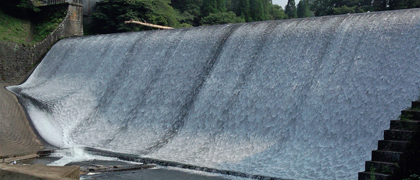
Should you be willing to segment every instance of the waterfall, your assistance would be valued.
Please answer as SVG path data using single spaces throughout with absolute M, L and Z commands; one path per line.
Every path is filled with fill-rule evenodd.
M 406 10 L 248 23 L 91 36 L 64 39 L 54 45 L 26 82 L 21 85 L 9 87 L 21 100 L 39 134 L 49 143 L 58 147 L 91 147 L 200 166 L 273 177 L 299 179 L 356 179 L 358 171 L 363 171 L 365 161 L 370 159 L 371 150 L 376 149 L 378 140 L 383 138 L 383 130 L 389 129 L 389 120 L 398 118 L 400 111 L 410 106 L 411 101 L 418 100 L 420 92 L 420 9 Z

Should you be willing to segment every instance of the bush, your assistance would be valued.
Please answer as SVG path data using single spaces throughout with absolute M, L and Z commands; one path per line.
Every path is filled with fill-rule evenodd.
M 67 6 L 65 5 L 57 5 L 56 7 L 52 8 L 44 9 L 39 13 L 37 13 L 34 22 L 36 24 L 34 30 L 33 41 L 38 42 L 38 41 L 42 41 L 44 39 L 55 30 L 65 17 L 67 13 Z
M 215 14 L 211 14 L 201 19 L 200 24 L 205 25 L 226 24 L 229 23 L 242 23 L 246 21 L 243 18 L 239 17 L 237 17 L 235 13 L 231 11 L 229 12 L 220 12 Z
M 92 22 L 90 29 L 91 34 L 102 34 L 132 31 L 149 30 L 153 28 L 138 25 L 136 24 L 124 24 L 125 21 L 133 20 L 144 21 L 150 23 L 159 25 L 175 27 L 179 27 L 180 25 L 177 19 L 176 20 L 175 12 L 172 8 L 167 1 L 161 0 L 105 0 L 96 3 L 96 11 L 93 13 L 91 18 Z

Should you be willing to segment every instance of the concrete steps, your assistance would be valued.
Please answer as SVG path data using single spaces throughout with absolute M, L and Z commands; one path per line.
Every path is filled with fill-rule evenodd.
M 415 133 L 415 131 L 401 130 L 385 130 L 384 133 L 384 140 L 389 140 L 406 141 L 410 141 L 414 135 Z
M 407 142 L 409 141 L 404 141 L 386 140 L 379 140 L 378 143 L 378 150 L 386 150 L 391 151 L 404 152 L 409 143 Z
M 365 164 L 365 170 L 366 172 L 370 172 L 373 168 L 375 171 L 375 172 L 385 174 L 391 174 L 395 173 L 398 169 L 398 164 L 396 163 L 381 162 L 375 161 L 367 161 Z
M 399 171 L 399 163 L 404 156 L 404 152 L 406 152 L 408 146 L 418 130 L 420 129 L 420 101 L 413 101 L 411 109 L 401 111 L 400 120 L 391 120 L 390 129 L 384 131 L 384 140 L 378 140 L 378 150 L 372 151 L 372 160 L 365 163 L 365 172 L 359 172 L 358 180 L 369 180 L 373 179 L 378 180 L 393 180 L 392 176 Z
M 420 121 L 404 120 L 391 120 L 391 123 L 390 130 L 405 130 L 416 131 L 420 126 Z
M 398 163 L 400 160 L 403 153 L 404 152 L 388 151 L 379 150 L 375 150 L 373 151 L 372 152 L 372 161 L 387 162 L 394 163 Z
M 359 172 L 358 180 L 373 180 L 371 179 L 378 180 L 392 180 L 392 176 L 388 174 L 375 173 L 367 172 Z

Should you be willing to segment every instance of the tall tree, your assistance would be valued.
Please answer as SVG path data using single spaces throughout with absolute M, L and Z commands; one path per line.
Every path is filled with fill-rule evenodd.
M 231 11 L 228 12 L 220 12 L 215 14 L 211 14 L 201 19 L 200 24 L 205 25 L 226 24 L 229 23 L 241 23 L 246 21 L 243 18 L 239 17 L 237 17 L 235 13 Z
M 225 0 L 205 0 L 203 4 L 202 13 L 202 14 L 204 17 L 210 15 L 210 14 L 214 14 L 224 12 L 226 12 L 226 4 Z
M 412 8 L 416 8 L 420 7 L 420 0 L 389 0 L 389 5 L 390 9 L 399 9 Z
M 250 0 L 250 12 L 251 16 L 254 21 L 261 21 L 265 20 L 264 15 L 264 10 L 262 0 Z
M 311 16 L 311 12 L 310 12 L 308 0 L 300 0 L 297 7 L 297 16 L 300 18 L 309 17 Z
M 245 19 L 246 22 L 251 22 L 252 20 L 252 18 L 250 14 L 250 1 L 248 0 L 239 0 L 236 14 L 244 19 Z
M 92 15 L 91 31 L 95 34 L 101 34 L 132 31 L 147 30 L 152 28 L 137 25 L 133 24 L 125 24 L 124 22 L 131 19 L 136 20 L 145 21 L 149 23 L 161 25 L 174 27 L 178 27 L 179 23 L 175 16 L 175 12 L 173 8 L 169 5 L 169 1 L 163 0 L 146 1 L 136 0 L 104 0 L 96 3 L 96 11 Z
M 184 4 L 186 4 L 186 0 L 171 0 L 171 6 L 176 9 L 183 11 L 185 10 L 183 8 Z
M 270 12 L 272 5 L 272 0 L 262 0 L 262 2 L 264 11 L 263 15 L 264 13 L 263 19 L 266 20 L 270 20 Z
M 315 16 L 322 16 L 329 15 L 333 14 L 333 8 L 334 8 L 332 0 L 315 0 L 312 4 L 311 8 L 310 6 L 312 12 L 313 12 Z
M 207 16 L 211 14 L 215 14 L 215 13 L 219 12 L 218 9 L 218 0 L 205 0 L 202 7 L 202 14 L 203 16 Z
M 271 11 L 271 16 L 273 20 L 277 20 L 284 19 L 286 18 L 286 14 L 285 14 L 283 9 L 280 5 L 274 4 L 273 6 L 272 4 Z
M 199 21 L 201 20 L 202 16 L 202 12 L 203 0 L 172 0 L 171 2 L 173 7 L 177 10 L 177 18 L 180 23 L 187 24 L 194 26 L 199 26 Z
M 226 7 L 226 3 L 225 0 L 218 0 L 217 2 L 217 6 L 218 12 L 226 12 L 227 11 Z
M 386 10 L 388 4 L 388 0 L 374 0 L 371 4 L 372 8 L 370 8 L 374 11 L 381 11 Z
M 288 2 L 285 8 L 285 13 L 288 17 L 289 18 L 297 18 L 297 12 L 295 2 L 294 0 L 288 0 Z

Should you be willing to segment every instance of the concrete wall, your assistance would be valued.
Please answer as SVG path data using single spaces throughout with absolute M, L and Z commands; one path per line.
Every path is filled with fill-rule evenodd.
M 15 180 L 59 180 L 57 179 L 64 180 L 70 180 L 79 179 L 80 175 L 80 170 L 79 166 L 47 166 L 38 164 L 32 165 L 10 165 L 0 164 L 0 179 Z
M 2 158 L 17 156 L 22 156 L 30 154 L 35 154 L 42 146 L 41 142 L 37 138 L 36 134 L 34 132 L 31 128 L 28 119 L 27 121 L 26 115 L 19 103 L 17 98 L 12 93 L 8 91 L 3 87 L 7 85 L 0 83 L 0 163 L 2 160 Z
M 27 45 L 18 43 L 8 42 L 0 42 L 0 83 L 3 82 L 12 83 L 24 78 L 29 71 L 31 69 L 40 61 L 44 54 L 46 54 L 50 47 L 59 40 L 66 37 L 75 36 L 79 36 L 83 35 L 83 16 L 82 18 L 83 7 L 82 5 L 72 4 L 68 4 L 68 10 L 67 15 L 57 29 L 52 32 L 47 38 L 40 42 L 36 44 Z
M 89 15 L 93 12 L 94 8 L 94 7 L 97 1 L 98 2 L 102 0 L 83 0 L 83 6 L 84 4 L 83 10 L 83 14 L 85 15 Z

